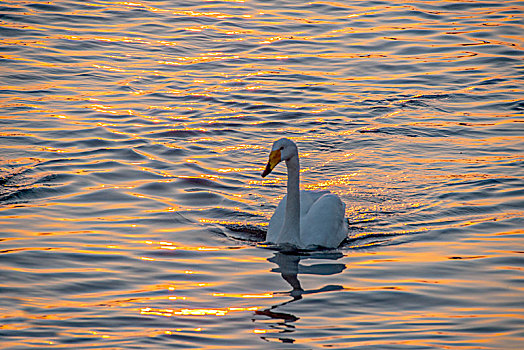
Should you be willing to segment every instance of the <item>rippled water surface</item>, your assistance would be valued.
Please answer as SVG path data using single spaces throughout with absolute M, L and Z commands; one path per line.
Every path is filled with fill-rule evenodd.
M 147 348 L 268 349 L 272 348 L 467 349 L 522 348 L 524 343 L 523 240 L 524 177 L 523 72 L 524 2 L 518 1 L 111 1 L 6 1 L 0 2 L 0 239 L 0 335 L 2 348 Z M 287 189 L 284 165 L 262 180 L 261 176 L 272 141 L 283 136 L 293 139 L 300 149 L 302 189 L 328 189 L 342 197 L 351 229 L 349 239 L 337 250 L 285 254 L 260 244 L 269 219 Z

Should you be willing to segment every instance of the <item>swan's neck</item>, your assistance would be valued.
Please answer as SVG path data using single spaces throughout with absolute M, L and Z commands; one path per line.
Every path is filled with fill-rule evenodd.
M 299 180 L 299 175 L 300 169 L 298 151 L 296 156 L 291 157 L 286 163 L 288 175 L 287 186 L 287 199 L 286 203 L 284 224 L 281 232 L 279 241 L 285 243 L 289 243 L 297 246 L 301 246 L 300 237 L 300 203 Z

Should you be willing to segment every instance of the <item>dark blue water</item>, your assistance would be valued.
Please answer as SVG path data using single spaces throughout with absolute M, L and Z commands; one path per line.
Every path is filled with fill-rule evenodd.
M 520 349 L 524 343 L 523 275 L 524 141 L 523 61 L 524 1 L 365 1 L 319 2 L 247 1 L 57 1 L 35 2 L 5 1 L 0 4 L 0 315 L 0 347 L 8 349 L 45 348 L 99 348 L 310 349 L 314 348 L 423 349 Z M 286 190 L 285 167 L 277 167 L 269 178 L 261 179 L 272 141 L 283 136 L 293 139 L 300 149 L 302 189 L 329 189 L 344 200 L 351 235 L 338 250 L 288 254 L 260 246 L 268 221 Z

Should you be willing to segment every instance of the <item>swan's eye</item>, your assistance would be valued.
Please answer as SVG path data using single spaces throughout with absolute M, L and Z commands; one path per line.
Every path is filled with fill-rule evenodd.
M 279 151 L 280 150 L 281 152 L 284 148 L 284 147 L 285 146 L 280 147 Z

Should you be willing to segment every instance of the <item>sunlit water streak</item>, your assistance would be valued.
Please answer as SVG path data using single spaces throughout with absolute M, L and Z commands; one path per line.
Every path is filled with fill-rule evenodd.
M 0 4 L 0 87 L 0 183 L 1 345 L 6 348 L 174 348 L 462 348 L 521 348 L 524 341 L 522 294 L 523 183 L 523 1 L 392 1 L 324 2 L 223 0 L 202 2 L 136 1 L 5 1 Z M 269 178 L 260 178 L 272 141 L 284 135 L 295 140 L 300 148 L 303 189 L 329 189 L 344 199 L 352 235 L 339 250 L 285 255 L 256 244 L 278 202 L 285 193 L 285 167 L 278 167 Z

